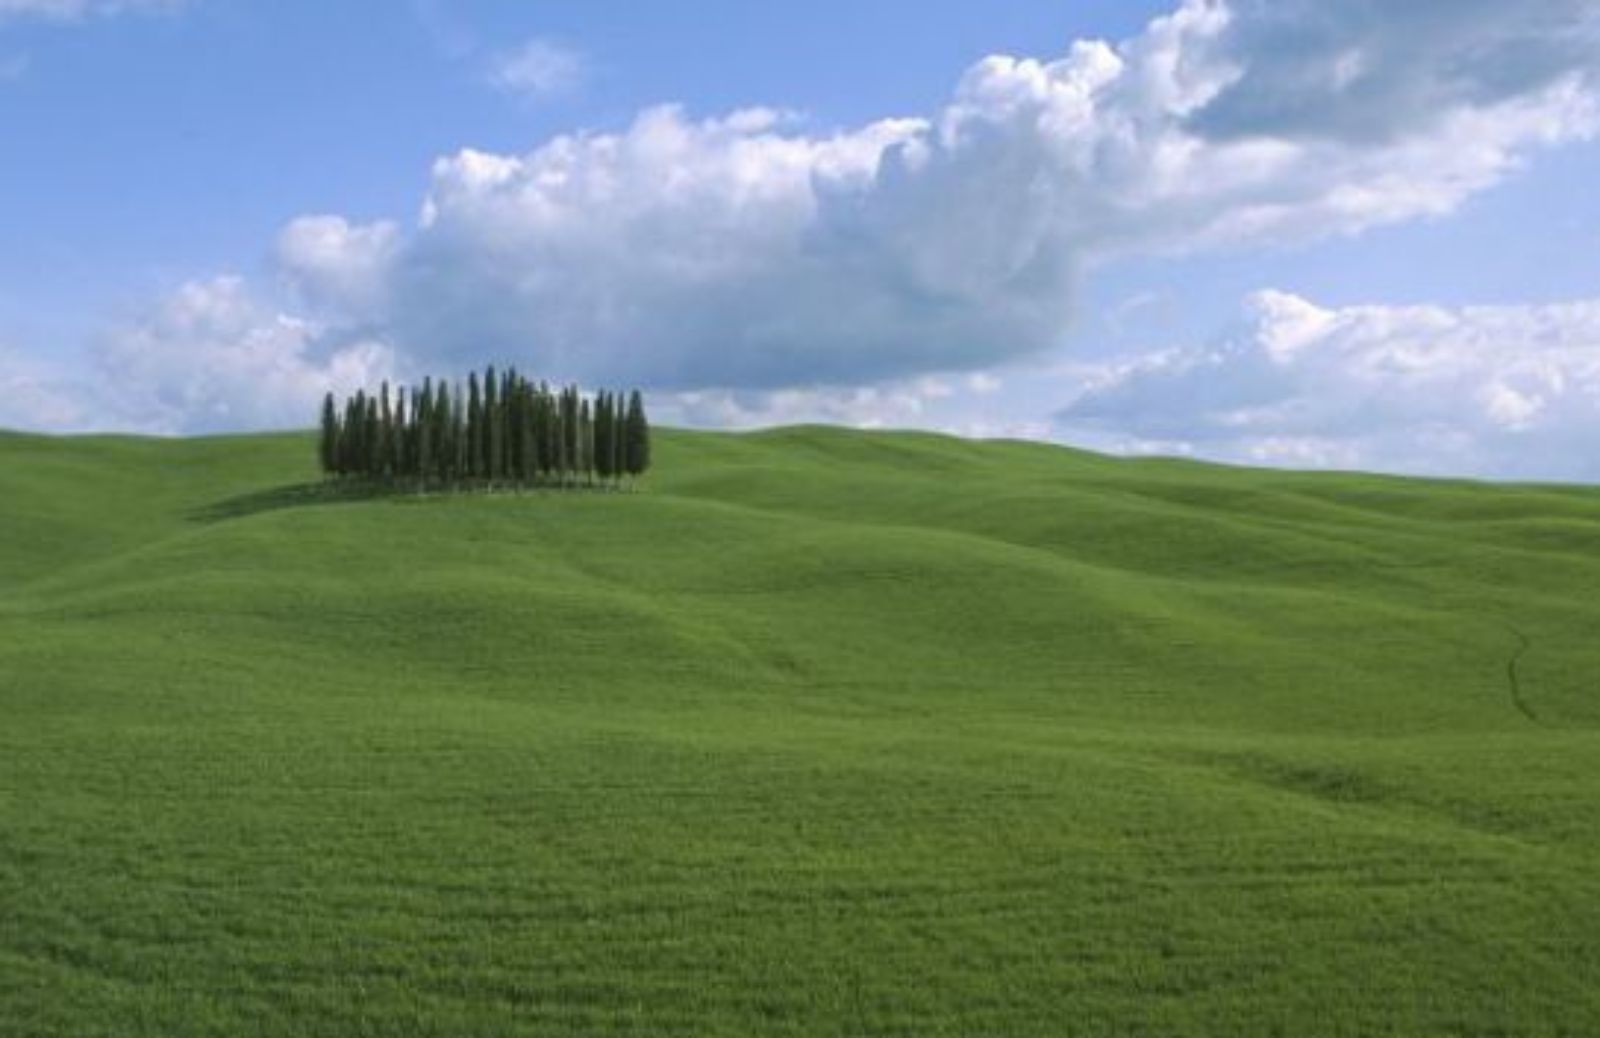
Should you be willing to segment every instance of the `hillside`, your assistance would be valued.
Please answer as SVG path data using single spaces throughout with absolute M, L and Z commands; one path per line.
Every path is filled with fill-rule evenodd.
M 1259 471 L 919 435 L 798 428 L 746 435 L 661 432 L 647 492 L 323 501 L 299 488 L 316 477 L 311 437 L 284 435 L 188 440 L 0 436 L 0 1027 L 4 1035 L 597 1034 L 1549 1034 L 1600 1033 L 1600 490 Z

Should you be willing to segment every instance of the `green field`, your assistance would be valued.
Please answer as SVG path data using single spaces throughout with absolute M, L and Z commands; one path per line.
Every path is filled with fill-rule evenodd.
M 290 434 L 176 441 L 0 436 L 0 1036 L 93 1035 L 1600 1035 L 1600 490 L 1277 472 L 1110 458 L 1037 445 L 805 428 L 746 435 L 661 432 L 645 492 L 323 500 L 299 487 L 314 479 L 313 438 Z

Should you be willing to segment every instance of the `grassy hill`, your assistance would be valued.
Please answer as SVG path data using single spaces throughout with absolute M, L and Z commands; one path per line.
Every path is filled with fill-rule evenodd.
M 803 428 L 743 436 L 663 432 L 648 492 L 323 502 L 296 487 L 314 479 L 311 438 L 297 435 L 171 441 L 0 436 L 0 1035 L 316 1034 L 852 1035 L 1275 1034 L 1575 1035 L 1600 1033 L 1600 491 L 1239 470 L 1181 462 L 1116 460 L 1045 446 Z

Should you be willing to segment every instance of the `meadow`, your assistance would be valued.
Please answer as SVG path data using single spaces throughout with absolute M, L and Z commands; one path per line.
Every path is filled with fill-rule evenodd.
M 161 440 L 0 435 L 0 1035 L 196 1035 L 1586 1035 L 1600 1033 L 1600 490 L 1254 470 L 914 434 L 799 428 L 740 435 L 660 430 L 640 493 L 323 494 L 311 434 Z

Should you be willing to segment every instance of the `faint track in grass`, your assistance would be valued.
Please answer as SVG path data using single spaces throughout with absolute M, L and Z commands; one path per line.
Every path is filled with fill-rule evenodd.
M 1511 700 L 1515 708 L 1530 722 L 1537 725 L 1542 724 L 1538 715 L 1523 696 L 1517 667 L 1519 662 L 1532 645 L 1529 638 L 1519 629 L 1508 623 L 1507 627 L 1517 639 L 1519 644 L 1516 650 L 1507 661 L 1506 670 Z

